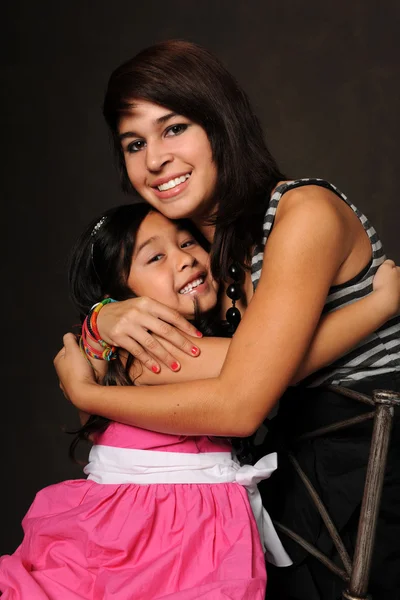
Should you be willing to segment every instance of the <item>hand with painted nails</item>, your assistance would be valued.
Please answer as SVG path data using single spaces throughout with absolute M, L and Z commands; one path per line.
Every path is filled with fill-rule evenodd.
M 152 372 L 156 373 L 160 371 L 160 363 L 164 364 L 173 371 L 179 370 L 180 366 L 178 361 L 162 344 L 163 339 L 190 356 L 195 357 L 199 355 L 199 351 L 193 338 L 201 338 L 202 334 L 176 310 L 169 307 L 149 297 L 140 297 L 106 305 L 99 314 L 98 321 L 98 328 L 103 340 L 112 345 L 126 349 Z

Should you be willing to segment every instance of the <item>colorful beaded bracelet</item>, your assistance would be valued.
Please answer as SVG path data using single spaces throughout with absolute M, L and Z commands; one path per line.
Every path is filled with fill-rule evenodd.
M 97 318 L 100 311 L 106 304 L 117 301 L 110 298 L 104 298 L 101 302 L 97 303 L 92 307 L 84 321 L 82 327 L 82 334 L 80 342 L 80 345 L 82 349 L 87 355 L 97 359 L 109 361 L 117 358 L 117 350 L 115 346 L 111 346 L 101 339 L 97 325 Z M 97 350 L 90 345 L 88 338 L 89 338 L 103 347 L 103 351 Z
M 96 359 L 108 361 L 113 360 L 117 358 L 117 354 L 113 352 L 112 347 L 105 349 L 101 352 L 96 350 L 89 345 L 86 340 L 85 342 L 82 335 L 79 342 L 80 347 L 84 354 Z
M 86 323 L 84 323 L 82 327 L 81 343 L 81 347 L 87 355 L 100 360 L 112 360 L 117 357 L 117 353 L 114 346 L 109 346 L 100 350 L 94 348 L 89 344 L 88 338 L 94 339 L 92 340 L 96 342 L 96 341 L 88 332 Z

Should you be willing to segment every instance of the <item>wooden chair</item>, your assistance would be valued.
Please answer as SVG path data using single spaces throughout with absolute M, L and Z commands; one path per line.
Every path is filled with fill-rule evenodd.
M 296 542 L 343 580 L 344 586 L 342 597 L 346 600 L 371 600 L 368 590 L 368 586 L 379 510 L 388 450 L 395 407 L 400 405 L 400 393 L 386 390 L 375 390 L 372 397 L 338 386 L 327 386 L 330 390 L 370 406 L 372 410 L 359 416 L 324 427 L 302 435 L 295 440 L 296 443 L 347 428 L 373 418 L 374 423 L 358 528 L 356 544 L 353 561 L 349 556 L 341 538 L 319 495 L 293 455 L 288 451 L 288 458 L 304 484 L 324 523 L 335 546 L 342 563 L 343 569 L 314 546 L 290 529 L 278 522 L 274 522 L 276 528 Z

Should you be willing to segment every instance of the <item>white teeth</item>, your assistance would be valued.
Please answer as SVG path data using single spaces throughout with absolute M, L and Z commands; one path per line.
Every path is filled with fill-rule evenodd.
M 204 281 L 204 277 L 202 277 L 200 278 L 195 280 L 186 285 L 186 286 L 179 291 L 180 294 L 186 294 L 193 290 L 195 288 L 202 284 Z
M 169 189 L 171 189 L 178 185 L 178 184 L 183 183 L 189 178 L 191 174 L 189 173 L 187 174 L 182 176 L 171 180 L 161 185 L 157 186 L 160 192 L 161 191 L 165 191 Z

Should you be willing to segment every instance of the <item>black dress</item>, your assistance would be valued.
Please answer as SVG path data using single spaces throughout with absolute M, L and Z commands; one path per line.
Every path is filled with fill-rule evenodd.
M 351 557 L 354 550 L 372 431 L 372 420 L 332 434 L 291 446 L 291 439 L 308 431 L 370 411 L 370 407 L 336 393 L 320 388 L 290 388 L 284 396 L 261 453 L 277 450 L 279 467 L 271 479 L 259 485 L 264 504 L 273 519 L 282 523 L 300 535 L 342 566 L 332 541 L 304 485 L 288 460 L 286 453 L 279 450 L 283 442 L 290 449 L 315 488 L 336 526 Z M 400 600 L 400 417 L 398 413 L 394 420 L 382 495 L 369 587 L 373 600 Z M 283 533 L 279 535 L 295 565 L 280 570 L 268 565 L 267 600 L 285 600 L 284 592 L 292 600 L 340 600 L 345 583 Z M 350 387 L 371 396 L 374 389 L 400 390 L 400 373 L 379 376 L 379 380 L 364 380 Z

